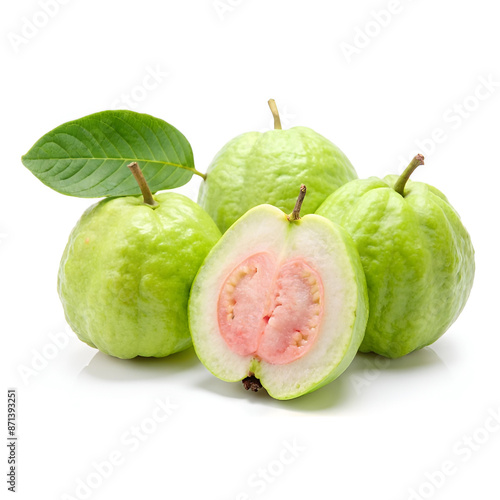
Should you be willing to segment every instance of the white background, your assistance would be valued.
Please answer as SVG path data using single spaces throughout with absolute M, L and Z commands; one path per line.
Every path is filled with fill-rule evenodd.
M 2 186 L 0 228 L 2 365 L 4 386 L 19 388 L 19 452 L 18 499 L 96 498 L 209 499 L 333 498 L 377 500 L 499 498 L 500 423 L 495 426 L 491 416 L 500 412 L 498 220 L 500 97 L 498 6 L 493 0 L 400 0 L 358 1 L 222 0 L 217 11 L 212 0 L 183 1 L 67 0 L 30 38 L 20 42 L 27 21 L 45 22 L 38 0 L 4 2 L 1 17 L 1 100 Z M 427 163 L 413 177 L 442 189 L 459 212 L 475 244 L 477 268 L 474 288 L 462 316 L 435 345 L 396 361 L 360 354 L 340 379 L 313 394 L 285 403 L 215 379 L 197 360 L 192 350 L 161 360 L 117 360 L 93 350 L 68 333 L 56 291 L 56 272 L 69 232 L 91 200 L 65 197 L 42 185 L 19 161 L 37 139 L 59 124 L 97 111 L 123 106 L 122 94 L 137 95 L 132 109 L 161 117 L 181 130 L 192 144 L 197 168 L 203 172 L 218 149 L 236 134 L 273 126 L 266 100 L 276 98 L 284 126 L 309 125 L 343 148 L 361 177 L 401 172 L 404 163 L 416 150 L 425 154 Z M 93 462 L 102 462 L 119 452 L 123 459 L 105 479 L 95 473 Z M 170 399 L 177 407 L 163 423 L 154 423 L 156 400 Z M 150 70 L 161 73 L 155 88 L 137 90 Z M 196 200 L 199 181 L 195 178 L 180 190 Z M 135 425 L 148 432 L 137 447 L 130 438 Z M 53 339 L 66 339 L 54 358 Z M 20 369 L 33 366 L 36 373 L 22 378 Z M 77 489 L 78 482 L 89 480 L 92 490 Z M 480 82 L 495 81 L 489 91 Z M 357 51 L 346 57 L 347 44 Z M 396 13 L 378 15 L 390 7 Z

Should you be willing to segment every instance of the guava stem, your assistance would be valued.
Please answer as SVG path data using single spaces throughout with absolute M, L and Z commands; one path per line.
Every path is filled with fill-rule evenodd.
M 299 196 L 298 197 L 294 208 L 292 212 L 288 217 L 289 222 L 290 221 L 295 221 L 300 219 L 300 213 L 301 207 L 305 197 L 306 191 L 306 187 L 303 183 L 300 188 Z
M 201 177 L 202 177 L 203 180 L 206 180 L 207 176 L 207 175 L 203 173 L 198 171 L 198 170 L 193 167 L 193 173 Z
M 154 199 L 144 176 L 137 162 L 131 162 L 128 166 L 132 173 L 139 186 L 143 196 L 144 204 L 154 207 L 158 206 L 158 203 Z
M 411 175 L 417 167 L 424 164 L 424 158 L 422 154 L 417 154 L 412 160 L 408 166 L 404 171 L 396 182 L 394 186 L 394 190 L 402 196 L 404 197 L 404 191 L 406 184 L 409 179 Z
M 274 129 L 277 130 L 281 130 L 282 128 L 278 109 L 276 103 L 274 99 L 270 99 L 268 102 L 270 108 L 274 118 Z

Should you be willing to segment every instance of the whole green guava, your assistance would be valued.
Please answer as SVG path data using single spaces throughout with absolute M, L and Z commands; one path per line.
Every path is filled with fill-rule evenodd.
M 474 252 L 470 237 L 459 216 L 442 192 L 427 184 L 407 180 L 414 169 L 424 161 L 419 154 L 400 177 L 389 175 L 382 179 L 374 177 L 350 182 L 331 195 L 315 212 L 343 226 L 353 238 L 358 249 L 367 280 L 370 310 L 366 333 L 360 348 L 362 352 L 373 352 L 392 358 L 396 358 L 433 343 L 450 327 L 465 306 L 472 287 L 475 269 Z
M 275 129 L 264 133 L 256 132 L 245 133 L 233 139 L 219 151 L 208 168 L 206 178 L 201 184 L 197 201 L 209 214 L 223 233 L 241 216 L 250 209 L 261 204 L 272 204 L 287 213 L 292 212 L 295 202 L 297 185 L 303 183 L 307 185 L 310 193 L 307 206 L 303 211 L 304 215 L 314 212 L 331 193 L 347 182 L 357 178 L 356 172 L 348 159 L 337 146 L 321 135 L 306 127 L 295 127 L 288 130 L 282 130 L 274 103 L 271 99 L 270 105 L 275 117 Z
M 148 206 L 137 196 L 106 199 L 90 207 L 83 215 L 72 232 L 61 261 L 58 279 L 58 289 L 68 323 L 81 340 L 107 354 L 121 358 L 132 358 L 138 356 L 164 357 L 192 346 L 187 317 L 187 305 L 192 282 L 205 257 L 221 235 L 215 224 L 202 208 L 183 195 L 172 193 L 162 193 L 154 196 L 157 207 Z

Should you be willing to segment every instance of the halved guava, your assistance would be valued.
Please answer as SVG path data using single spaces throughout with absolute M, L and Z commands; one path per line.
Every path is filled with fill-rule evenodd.
M 291 399 L 315 390 L 338 377 L 352 361 L 363 338 L 368 314 L 368 302 L 365 278 L 358 253 L 349 235 L 339 226 L 318 215 L 307 215 L 298 220 L 292 220 L 281 210 L 270 205 L 262 205 L 250 210 L 229 229 L 208 255 L 193 284 L 189 305 L 189 321 L 196 353 L 204 365 L 218 378 L 232 382 L 244 380 L 247 388 L 262 385 L 275 399 Z

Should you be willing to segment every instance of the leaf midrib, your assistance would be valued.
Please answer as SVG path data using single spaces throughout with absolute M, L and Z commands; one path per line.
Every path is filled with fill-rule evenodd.
M 120 161 L 127 161 L 134 162 L 132 161 L 147 163 L 155 163 L 163 165 L 169 165 L 175 167 L 180 168 L 194 172 L 197 170 L 193 167 L 189 167 L 179 164 L 157 160 L 153 160 L 132 158 L 128 158 L 118 157 L 120 158 L 108 157 L 103 158 L 97 157 L 79 157 L 47 158 L 30 158 L 25 156 L 21 159 L 31 161 L 41 161 L 66 160 L 85 160 Z

